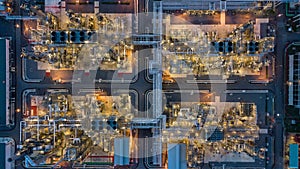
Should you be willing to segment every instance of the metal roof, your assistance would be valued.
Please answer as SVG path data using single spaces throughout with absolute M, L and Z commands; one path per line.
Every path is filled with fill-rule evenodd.
M 298 157 L 299 153 L 298 155 L 299 148 L 298 144 L 290 144 L 289 147 L 289 168 L 296 168 L 298 169 Z

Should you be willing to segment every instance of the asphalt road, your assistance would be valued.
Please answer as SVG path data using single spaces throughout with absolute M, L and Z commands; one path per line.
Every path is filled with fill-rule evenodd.
M 277 30 L 276 51 L 276 77 L 274 82 L 275 96 L 275 114 L 279 113 L 279 117 L 276 118 L 276 124 L 274 129 L 275 131 L 275 148 L 274 152 L 275 156 L 275 162 L 274 169 L 279 169 L 284 168 L 284 132 L 283 128 L 284 126 L 283 122 L 285 110 L 284 106 L 287 95 L 286 87 L 286 83 L 287 77 L 284 77 L 288 70 L 288 64 L 286 61 L 284 50 L 287 45 L 288 44 L 295 41 L 299 41 L 300 35 L 296 33 L 291 33 L 287 32 L 285 28 L 285 24 L 287 19 L 284 15 L 276 18 L 277 24 Z M 278 13 L 285 14 L 285 5 L 281 5 L 278 9 Z

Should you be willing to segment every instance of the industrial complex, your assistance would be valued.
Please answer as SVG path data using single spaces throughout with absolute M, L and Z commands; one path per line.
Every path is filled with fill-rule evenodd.
M 300 57 L 300 0 L 243 0 L 48 0 L 0 0 L 0 79 L 1 106 L 0 121 L 0 169 L 47 168 L 77 169 L 82 168 L 107 169 L 146 169 L 150 168 L 187 169 L 299 169 L 300 119 L 300 92 L 299 88 L 300 80 L 299 63 Z

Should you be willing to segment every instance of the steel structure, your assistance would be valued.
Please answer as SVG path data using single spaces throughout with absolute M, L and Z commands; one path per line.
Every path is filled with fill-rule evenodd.
M 156 0 L 153 3 L 153 13 L 152 20 L 153 30 L 152 34 L 134 34 L 132 37 L 132 41 L 134 45 L 149 45 L 153 46 L 153 60 L 150 61 L 149 66 L 149 71 L 153 76 L 153 93 L 152 114 L 144 119 L 135 119 L 133 120 L 131 128 L 153 128 L 153 137 L 152 148 L 153 164 L 156 165 L 161 166 L 162 142 L 160 134 L 162 133 L 162 128 L 164 128 L 165 123 L 162 117 L 162 49 L 161 45 L 162 39 L 162 34 L 163 8 L 162 1 Z M 135 19 L 139 18 L 136 14 Z M 153 123 L 155 121 L 158 123 Z M 150 140 L 146 140 L 147 142 Z
M 157 119 L 158 117 L 159 119 L 162 114 L 162 54 L 161 43 L 157 43 L 156 42 L 156 46 L 154 48 L 154 55 L 151 73 L 153 73 L 153 118 Z M 160 39 L 159 38 L 160 42 L 162 42 L 162 1 L 154 1 L 153 4 L 153 33 L 159 35 Z M 161 132 L 162 132 L 160 127 L 159 129 L 154 129 L 153 131 L 153 135 L 154 141 L 152 147 L 153 145 L 153 164 L 156 164 L 160 166 L 162 165 L 162 160 L 161 156 L 162 152 L 162 141 L 160 136 Z M 153 67 L 154 63 L 155 67 Z

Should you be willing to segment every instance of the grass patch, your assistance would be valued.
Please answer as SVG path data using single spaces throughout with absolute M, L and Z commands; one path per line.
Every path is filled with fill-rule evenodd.
M 287 53 L 290 55 L 292 54 L 292 55 L 298 52 L 299 50 L 300 52 L 300 46 L 296 45 L 292 45 L 287 49 Z
M 286 108 L 286 117 L 289 118 L 299 118 L 300 119 L 299 109 L 294 107 L 295 106 L 288 105 Z
M 300 118 L 299 109 L 289 105 L 290 106 L 286 106 L 286 112 L 284 121 L 285 127 L 287 132 L 300 132 Z M 295 124 L 292 124 L 292 121 L 295 121 Z

